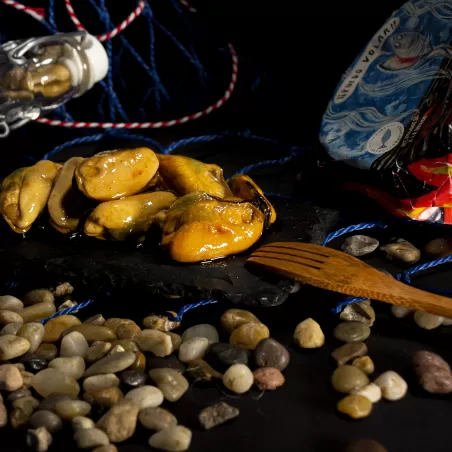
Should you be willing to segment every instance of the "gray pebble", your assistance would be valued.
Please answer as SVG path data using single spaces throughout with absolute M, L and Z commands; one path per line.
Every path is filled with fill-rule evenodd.
M 350 255 L 357 257 L 363 256 L 371 253 L 377 249 L 379 245 L 379 240 L 363 235 L 354 235 L 346 239 L 341 248 L 344 252 Z
M 39 346 L 35 352 L 34 355 L 42 358 L 50 362 L 51 361 L 58 356 L 58 349 L 54 344 L 48 343 L 44 343 Z
M 239 409 L 229 405 L 224 402 L 220 402 L 203 409 L 199 415 L 199 420 L 204 429 L 208 430 L 212 428 L 222 424 L 230 420 L 239 416 Z
M 34 428 L 45 427 L 52 435 L 62 429 L 62 421 L 58 415 L 51 411 L 45 410 L 41 410 L 33 413 L 29 420 L 29 424 Z
M 182 343 L 192 338 L 199 337 L 203 337 L 208 338 L 209 344 L 219 342 L 219 335 L 217 329 L 213 326 L 209 324 L 199 324 L 194 326 L 193 326 L 184 331 L 182 335 Z
M 179 360 L 175 355 L 172 355 L 167 357 L 149 357 L 147 360 L 147 365 L 149 369 L 170 368 L 175 370 L 180 373 L 184 373 L 187 367 L 182 363 Z
M 374 309 L 369 305 L 358 302 L 346 306 L 341 313 L 340 316 L 341 319 L 347 321 L 357 321 L 372 326 L 374 323 L 376 315 Z
M 226 343 L 215 343 L 211 344 L 205 357 L 206 361 L 213 366 L 213 368 L 223 372 L 229 368 L 232 364 L 248 364 L 249 356 L 249 352 L 243 348 L 239 346 Z
M 23 323 L 9 323 L 8 325 L 4 326 L 0 332 L 0 336 L 9 335 L 16 335 L 23 325 Z
M 417 262 L 420 258 L 421 254 L 420 250 L 410 243 L 402 239 L 400 239 L 393 243 L 388 244 L 381 247 L 381 250 L 385 252 L 388 260 L 393 260 L 401 263 L 408 264 L 413 264 Z
M 13 392 L 12 392 L 8 395 L 7 400 L 10 404 L 11 403 L 18 399 L 22 397 L 27 397 L 32 395 L 30 390 L 27 388 L 22 387 Z
M 175 416 L 167 410 L 163 408 L 159 407 L 149 407 L 140 411 L 138 418 L 141 424 L 146 428 L 151 430 L 158 431 L 165 429 L 173 425 L 177 425 L 177 420 Z
M 365 343 L 359 342 L 352 343 L 348 343 L 334 350 L 331 356 L 337 361 L 338 365 L 342 365 L 355 358 L 363 356 L 367 353 L 368 349 Z
M 130 389 L 141 387 L 145 384 L 147 380 L 147 376 L 144 372 L 136 370 L 127 370 L 121 373 L 120 378 L 121 383 L 125 388 Z
M 85 372 L 85 377 L 101 374 L 114 373 L 119 372 L 126 369 L 132 365 L 135 360 L 136 356 L 133 352 L 124 352 L 120 353 L 116 353 L 105 357 L 91 365 Z
M 52 393 L 39 403 L 38 410 L 47 410 L 55 412 L 55 406 L 58 401 L 63 400 L 72 400 L 72 397 L 66 394 L 54 393 Z
M 189 384 L 186 378 L 174 369 L 164 368 L 162 369 L 153 369 L 148 374 L 162 392 L 166 400 L 173 402 L 178 401 L 189 388 Z
M 254 359 L 257 367 L 269 367 L 276 368 L 281 371 L 285 369 L 289 365 L 290 356 L 288 350 L 281 344 L 277 341 L 271 338 L 267 338 L 262 340 L 258 345 L 254 352 Z M 247 364 L 246 362 L 242 364 Z
M 335 328 L 333 334 L 335 338 L 341 341 L 349 343 L 350 342 L 361 342 L 367 339 L 371 333 L 369 326 L 363 323 L 355 321 L 341 323 Z
M 43 452 L 47 451 L 52 443 L 53 438 L 52 438 L 51 434 L 47 431 L 45 427 L 40 427 L 35 430 L 31 429 L 27 431 L 26 438 L 26 442 L 28 447 L 34 451 L 39 452 Z
M 104 446 L 109 444 L 109 439 L 107 435 L 101 430 L 97 428 L 93 428 L 91 429 L 80 429 L 76 431 L 74 435 L 74 439 L 78 447 L 84 449 L 91 449 L 100 446 Z
M 369 384 L 369 380 L 366 374 L 356 367 L 351 365 L 341 365 L 334 371 L 331 380 L 333 386 L 336 391 L 343 393 L 351 393 L 352 391 L 356 391 Z

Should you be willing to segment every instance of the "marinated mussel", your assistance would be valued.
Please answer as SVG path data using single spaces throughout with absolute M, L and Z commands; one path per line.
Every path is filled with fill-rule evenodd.
M 162 246 L 168 248 L 171 257 L 180 262 L 196 262 L 214 259 L 245 251 L 259 239 L 263 232 L 265 218 L 263 213 L 250 202 L 230 200 L 226 201 L 203 194 L 194 195 L 190 194 L 176 202 L 170 209 L 166 217 L 163 228 Z
M 177 198 L 170 192 L 165 192 L 161 191 L 148 193 L 132 196 L 117 200 L 102 203 L 95 208 L 86 221 L 84 227 L 84 231 L 86 235 L 95 237 L 101 239 L 111 238 L 115 240 L 123 240 L 131 238 L 138 238 L 144 235 L 151 225 L 156 214 L 170 207 Z
M 111 151 L 102 152 L 84 160 L 77 168 L 75 172 L 77 183 L 80 190 L 88 197 L 100 201 L 108 201 L 137 194 L 141 192 L 146 188 L 153 178 L 157 171 L 159 163 L 155 153 L 150 148 L 137 148 L 139 149 Z
M 219 198 L 222 198 L 231 194 L 230 190 L 223 178 L 223 171 L 219 166 L 212 164 L 207 164 L 191 158 L 183 156 L 177 156 L 158 154 L 158 158 L 160 163 L 159 170 L 159 174 L 170 190 L 174 191 L 177 195 L 182 196 L 190 193 L 203 192 Z
M 53 184 L 61 165 L 55 163 L 47 160 L 38 161 L 34 166 L 18 169 L 4 179 L 0 196 L 0 213 L 14 231 L 21 233 L 28 231 L 33 223 L 38 217 L 44 209 L 48 201 Z

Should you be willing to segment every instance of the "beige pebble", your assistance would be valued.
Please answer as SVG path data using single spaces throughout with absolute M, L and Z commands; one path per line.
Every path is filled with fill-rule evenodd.
M 26 443 L 29 448 L 37 452 L 44 452 L 48 450 L 51 445 L 53 441 L 53 437 L 47 430 L 45 427 L 39 427 L 36 429 L 29 429 L 26 434 Z
M 30 343 L 27 339 L 11 335 L 5 335 L 0 337 L 0 360 L 10 360 L 19 357 L 23 355 L 28 351 L 30 347 Z
M 340 366 L 336 368 L 332 375 L 331 380 L 333 386 L 336 391 L 343 393 L 350 393 L 359 389 L 369 384 L 369 380 L 366 374 L 356 367 L 351 365 L 346 364 Z
M 11 335 L 17 335 L 17 333 L 23 325 L 23 323 L 10 323 L 2 328 L 0 332 L 0 336 Z
M 85 372 L 85 378 L 93 375 L 115 373 L 119 372 L 126 369 L 131 366 L 134 362 L 136 358 L 134 352 L 124 352 L 120 353 L 116 353 L 105 357 L 91 365 Z
M 5 296 L 0 296 L 0 309 L 4 309 L 12 311 L 18 311 L 24 307 L 23 302 L 19 299 L 13 296 L 9 295 L 3 295 Z
M 55 407 L 56 413 L 64 420 L 71 420 L 77 416 L 86 416 L 91 410 L 91 406 L 88 402 L 79 400 L 61 400 L 55 403 Z
M 26 396 L 15 400 L 12 404 L 12 408 L 10 416 L 10 423 L 13 428 L 18 428 L 26 424 L 34 410 L 38 407 L 39 403 L 38 400 L 30 396 Z
M 71 424 L 74 431 L 75 431 L 83 429 L 90 429 L 95 428 L 96 425 L 93 420 L 87 417 L 83 416 L 77 416 L 73 418 L 72 417 Z
M 34 353 L 42 342 L 44 335 L 44 327 L 41 323 L 31 322 L 22 326 L 18 332 L 17 331 L 17 336 L 22 337 L 28 340 L 30 344 L 29 352 Z
M 411 309 L 401 306 L 392 305 L 391 308 L 391 312 L 394 316 L 398 318 L 402 318 L 406 317 L 415 311 L 413 310 L 415 309 Z
M 250 369 L 246 365 L 242 364 L 234 364 L 226 370 L 223 376 L 223 383 L 227 388 L 233 392 L 240 394 L 247 392 L 253 384 L 254 380 L 253 374 Z
M 232 333 L 235 329 L 244 324 L 251 323 L 261 323 L 255 315 L 248 311 L 240 309 L 233 308 L 224 312 L 220 319 L 220 322 L 223 329 L 229 333 Z
M 72 326 L 77 325 L 81 323 L 79 319 L 75 316 L 71 315 L 61 315 L 49 320 L 44 326 L 45 332 L 43 342 L 48 343 L 52 343 L 56 342 L 61 339 L 61 336 L 64 330 L 68 329 Z
M 91 449 L 100 446 L 105 446 L 109 444 L 109 439 L 107 435 L 102 430 L 95 428 L 90 429 L 80 429 L 76 431 L 74 435 L 74 439 L 78 447 L 82 449 Z
M 112 373 L 107 374 L 95 375 L 89 377 L 85 379 L 83 383 L 83 387 L 84 391 L 90 391 L 99 390 L 112 387 L 119 387 L 120 383 L 119 379 L 116 375 Z
M 66 301 L 60 305 L 58 307 L 57 311 L 59 312 L 65 309 L 71 308 L 75 306 L 77 306 L 78 303 L 74 301 L 70 300 L 68 300 Z M 71 312 L 75 312 L 74 313 L 78 312 L 78 310 L 75 310 Z
M 380 399 L 381 401 L 382 393 L 381 388 L 377 385 L 373 383 L 371 383 L 363 387 L 358 390 L 353 391 L 352 394 L 361 395 L 365 397 L 371 401 L 373 403 L 377 403 Z
M 180 322 L 170 321 L 167 316 L 155 314 L 151 314 L 151 315 L 143 319 L 143 326 L 147 329 L 155 329 L 161 331 L 167 332 L 177 328 L 180 326 Z M 176 315 L 176 312 L 171 314 Z
M 0 325 L 6 325 L 12 323 L 19 323 L 23 324 L 24 322 L 21 316 L 17 312 L 9 310 L 5 310 L 4 309 L 0 310 Z
M 73 332 L 79 332 L 84 336 L 88 343 L 92 343 L 96 341 L 113 341 L 117 339 L 117 337 L 113 330 L 105 326 L 90 324 L 81 324 L 79 325 L 75 325 L 65 330 L 62 335 L 64 336 Z
M 316 321 L 311 318 L 308 318 L 303 321 L 297 325 L 294 334 L 294 340 L 296 344 L 303 348 L 318 348 L 323 346 L 325 341 L 325 337 L 323 332 L 320 326 Z
M 106 320 L 105 319 L 102 315 L 103 314 L 97 314 L 85 320 L 83 323 L 88 324 L 104 325 Z
M 75 399 L 71 396 L 66 394 L 62 394 L 55 392 L 56 393 L 52 393 L 40 402 L 38 409 L 39 410 L 43 410 L 55 412 L 55 406 L 58 401 L 63 400 L 71 400 Z
M 55 344 L 48 343 L 44 343 L 40 345 L 39 345 L 36 351 L 35 350 L 35 355 L 45 359 L 48 361 L 50 361 L 57 357 L 58 353 L 58 349 Z
M 111 355 L 118 353 L 121 353 L 126 351 L 122 346 L 118 344 L 113 347 L 112 348 L 108 354 Z
M 372 360 L 369 356 L 362 356 L 353 360 L 352 365 L 356 367 L 362 371 L 367 375 L 371 375 L 374 371 L 375 370 L 375 366 Z
M 133 340 L 128 339 L 124 339 L 120 340 L 118 338 L 118 340 L 111 342 L 112 346 L 113 347 L 117 345 L 121 345 L 125 350 L 126 351 L 130 351 L 134 352 L 139 351 L 139 349 L 137 343 Z
M 170 452 L 179 452 L 187 450 L 190 446 L 192 435 L 191 431 L 186 427 L 179 425 L 171 426 L 152 435 L 149 440 L 149 445 L 154 448 Z
M 97 427 L 104 431 L 107 434 L 110 441 L 115 443 L 124 441 L 132 437 L 135 431 L 139 409 L 135 402 L 127 399 L 122 399 L 107 412 L 97 423 Z
M 44 302 L 38 304 L 29 306 L 24 308 L 19 311 L 17 311 L 21 316 L 24 322 L 25 323 L 35 321 L 39 321 L 52 315 L 57 311 L 53 302 Z
M 142 426 L 150 430 L 160 431 L 173 425 L 177 425 L 177 420 L 175 416 L 167 410 L 163 408 L 159 407 L 149 407 L 140 411 L 138 418 Z
M 50 368 L 41 371 L 35 375 L 32 380 L 32 386 L 42 397 L 46 397 L 52 393 L 58 392 L 56 393 L 66 394 L 72 397 L 77 397 L 81 388 L 76 381 L 59 370 Z
M 182 343 L 180 347 L 179 354 L 179 359 L 181 362 L 188 363 L 196 359 L 202 359 L 206 352 L 209 345 L 209 342 L 207 338 L 200 337 L 198 338 L 192 338 Z
M 331 356 L 337 361 L 338 365 L 345 364 L 354 358 L 358 358 L 367 353 L 368 349 L 365 343 L 361 342 L 356 342 L 352 343 L 347 343 L 334 350 Z
M 368 416 L 372 410 L 372 402 L 367 398 L 363 396 L 353 394 L 345 397 L 345 398 L 338 402 L 337 407 L 338 411 L 342 413 L 346 414 L 354 419 L 364 418 Z
M 55 298 L 51 291 L 47 289 L 36 289 L 27 293 L 24 298 L 24 302 L 25 306 L 35 305 L 41 303 L 45 302 L 50 303 L 54 303 Z
M 219 335 L 217 329 L 213 325 L 209 324 L 199 324 L 191 327 L 185 330 L 182 335 L 182 342 L 183 342 L 194 337 L 204 337 L 208 339 L 210 344 L 213 343 L 219 342 Z
M 135 353 L 136 358 L 134 362 L 130 367 L 130 369 L 135 370 L 140 370 L 144 371 L 146 367 L 146 358 L 144 354 L 138 351 L 137 351 L 133 353 Z
M 61 297 L 65 296 L 70 295 L 74 292 L 74 288 L 69 282 L 65 282 L 58 285 L 53 292 L 54 296 L 57 297 Z
M 452 318 L 449 318 L 445 317 L 444 316 L 442 325 L 444 326 L 448 326 L 452 325 Z
M 340 315 L 340 319 L 348 321 L 358 321 L 366 324 L 370 326 L 374 325 L 376 315 L 374 309 L 369 305 L 365 303 L 359 302 L 347 305 L 343 310 Z
M 116 404 L 119 400 L 123 398 L 122 391 L 117 387 L 110 387 L 106 388 L 95 390 L 85 392 L 83 397 L 87 402 L 91 404 L 95 404 L 100 407 L 109 409 Z
M 4 404 L 2 403 L 0 403 L 0 428 L 1 428 L 5 427 L 8 423 L 8 415 L 7 410 Z
M 13 365 L 19 369 L 20 372 L 25 371 L 25 365 L 22 363 L 14 363 Z
M 126 395 L 126 399 L 135 401 L 138 406 L 140 410 L 150 407 L 156 407 L 160 406 L 163 402 L 164 398 L 162 391 L 158 388 L 150 385 L 146 385 L 141 387 L 130 390 Z
M 87 362 L 92 363 L 97 361 L 107 355 L 112 347 L 112 343 L 103 341 L 95 341 L 89 348 L 85 357 Z
M 30 388 L 32 385 L 32 381 L 34 376 L 35 375 L 30 372 L 26 371 L 21 371 L 20 370 L 23 381 L 23 387 L 28 388 Z
M 406 395 L 408 388 L 406 381 L 397 373 L 393 371 L 386 371 L 373 382 L 381 388 L 383 398 L 387 400 L 394 401 L 400 400 Z
M 140 333 L 141 329 L 134 321 L 133 323 L 120 325 L 117 329 L 116 332 L 118 339 L 129 339 L 134 340 L 139 333 Z
M 75 380 L 79 379 L 83 376 L 86 367 L 85 362 L 82 357 L 76 356 L 71 357 L 59 357 L 52 360 L 48 365 L 49 368 L 54 368 L 62 372 Z
M 92 450 L 94 451 L 91 452 L 118 452 L 118 450 L 116 446 L 112 444 L 108 444 L 108 445 L 98 447 Z
M 424 329 L 430 330 L 438 327 L 444 322 L 444 317 L 439 316 L 425 312 L 419 311 L 414 312 L 414 319 L 418 326 Z
M 189 384 L 186 378 L 177 371 L 170 368 L 158 368 L 150 370 L 149 375 L 151 379 L 155 382 L 157 386 L 162 392 L 166 400 L 173 402 L 178 401 L 189 388 Z
M 79 356 L 85 358 L 89 348 L 88 342 L 80 332 L 74 331 L 69 334 L 63 337 L 61 341 L 60 350 L 60 357 L 66 357 Z
M 23 383 L 23 379 L 20 372 L 18 368 L 11 364 L 4 364 L 0 366 L 0 390 L 11 392 L 16 390 L 22 387 Z
M 177 351 L 179 350 L 182 343 L 182 338 L 179 334 L 169 331 L 166 332 L 166 334 L 170 336 L 172 343 L 173 347 L 173 351 Z
M 261 323 L 246 323 L 248 324 L 243 324 L 234 330 L 231 335 L 229 340 L 230 344 L 240 346 L 249 350 L 254 350 L 257 346 L 261 340 L 268 338 L 270 334 L 268 327 Z
M 30 417 L 29 422 L 30 426 L 34 428 L 44 427 L 52 434 L 53 434 L 61 430 L 62 426 L 62 422 L 59 416 L 55 413 L 51 411 L 45 410 L 38 410 L 33 413 Z
M 131 324 L 135 324 L 135 322 L 130 319 L 118 318 L 110 318 L 105 321 L 104 326 L 110 328 L 115 334 L 120 326 Z
M 148 351 L 152 352 L 155 356 L 162 357 L 167 356 L 171 354 L 173 350 L 172 342 L 170 336 L 161 331 L 153 329 L 145 329 L 138 334 L 136 338 L 136 342 L 141 350 L 142 351 Z

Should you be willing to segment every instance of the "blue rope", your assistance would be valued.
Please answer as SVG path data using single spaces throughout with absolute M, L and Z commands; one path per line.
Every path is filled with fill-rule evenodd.
M 105 134 L 95 134 L 97 135 L 88 136 L 75 139 L 64 143 L 56 147 L 51 151 L 45 154 L 42 158 L 42 160 L 48 160 L 63 150 L 72 146 L 99 141 L 105 138 Z
M 54 28 L 56 30 L 57 28 L 55 20 L 54 1 L 55 0 L 49 0 L 48 3 L 47 11 L 47 15 L 50 26 Z
M 327 236 L 322 244 L 324 246 L 331 241 L 336 238 L 348 233 L 360 230 L 378 228 L 387 228 L 387 225 L 381 222 L 374 222 L 372 223 L 362 223 L 345 227 L 331 233 Z
M 185 305 L 179 309 L 176 315 L 175 316 L 169 312 L 166 313 L 170 321 L 175 321 L 179 322 L 182 321 L 184 314 L 189 311 L 197 308 L 200 307 L 208 305 L 217 303 L 217 300 L 211 299 L 209 300 L 203 300 L 193 303 Z
M 450 255 L 445 257 L 437 259 L 421 264 L 415 266 L 397 275 L 396 274 L 396 279 L 399 279 L 407 284 L 411 284 L 411 276 L 423 271 L 427 270 L 446 263 L 452 262 L 452 255 Z
M 256 169 L 264 168 L 272 166 L 281 166 L 291 161 L 297 157 L 297 155 L 293 154 L 279 159 L 269 160 L 254 163 L 246 166 L 237 171 L 234 175 L 247 174 L 251 172 Z
M 68 315 L 72 313 L 77 312 L 88 306 L 94 302 L 94 300 L 90 299 L 87 300 L 76 305 L 68 308 L 66 308 L 58 312 L 56 312 L 50 316 L 42 320 L 41 323 L 44 324 L 46 323 L 53 318 L 63 315 Z

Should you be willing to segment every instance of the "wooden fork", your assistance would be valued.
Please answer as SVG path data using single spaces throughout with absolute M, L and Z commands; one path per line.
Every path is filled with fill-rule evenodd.
M 358 297 L 363 297 L 383 301 L 388 303 L 447 317 L 452 317 L 452 299 L 429 293 L 404 284 L 377 270 L 356 258 L 336 250 L 312 244 L 292 242 L 277 242 L 263 246 L 254 252 L 247 261 L 251 264 L 259 266 L 271 271 L 317 287 Z

